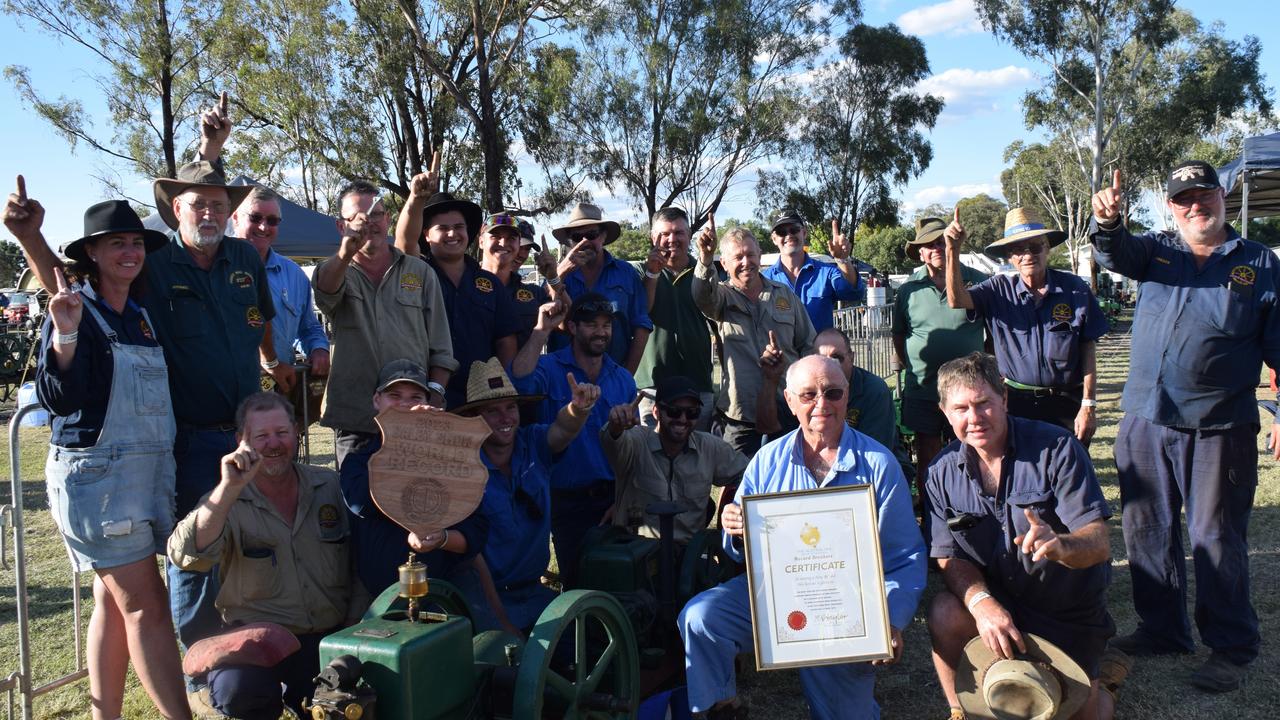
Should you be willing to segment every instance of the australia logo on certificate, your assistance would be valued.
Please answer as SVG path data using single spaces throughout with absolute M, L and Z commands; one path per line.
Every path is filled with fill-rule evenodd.
M 768 518 L 764 535 L 764 552 L 769 566 L 783 571 L 775 575 L 772 603 L 776 638 L 779 643 L 835 640 L 862 637 L 867 633 L 859 582 L 860 573 L 853 513 L 847 510 L 790 514 L 772 514 Z

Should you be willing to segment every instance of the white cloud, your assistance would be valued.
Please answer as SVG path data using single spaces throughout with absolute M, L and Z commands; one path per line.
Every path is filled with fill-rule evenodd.
M 1003 196 L 1001 186 L 997 183 L 970 183 L 955 185 L 938 185 L 919 189 L 909 198 L 904 199 L 901 204 L 902 216 L 909 218 L 918 210 L 933 204 L 938 204 L 949 207 L 959 200 L 981 194 L 986 194 L 1000 200 Z
M 917 84 L 916 91 L 942 97 L 946 102 L 943 116 L 955 116 L 997 111 L 999 107 L 998 100 L 1008 92 L 1027 86 L 1036 80 L 1036 74 L 1027 68 L 1010 65 L 991 70 L 977 70 L 969 68 L 952 68 L 928 78 Z
M 914 9 L 898 17 L 897 24 L 906 32 L 920 36 L 926 36 L 939 34 L 958 35 L 982 32 L 983 28 L 977 16 L 973 0 L 947 0 L 943 2 Z

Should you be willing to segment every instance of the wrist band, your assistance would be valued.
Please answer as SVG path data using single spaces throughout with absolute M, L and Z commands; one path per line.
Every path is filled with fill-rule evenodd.
M 971 598 L 967 605 L 968 609 L 972 611 L 978 603 L 993 596 L 987 591 L 979 591 Z
M 445 394 L 445 390 L 444 386 L 439 383 L 434 381 L 430 381 L 427 385 L 428 391 L 437 393 L 443 396 Z
M 55 333 L 53 339 L 54 344 L 59 345 L 69 345 L 75 343 L 78 338 L 78 330 L 67 334 L 59 333 Z
M 1096 399 L 1089 398 L 1085 398 L 1081 400 L 1081 407 L 1096 407 L 1097 403 Z
M 661 276 L 661 270 L 657 273 L 653 273 L 649 272 L 646 267 L 645 272 L 645 276 L 650 279 L 655 279 Z
M 449 535 L 449 531 L 447 528 L 443 530 L 442 540 L 436 547 L 436 549 L 444 548 L 448 541 Z
M 551 277 L 546 280 L 547 285 L 554 287 L 560 285 L 562 281 L 559 277 Z
M 274 359 L 272 360 L 260 362 L 263 369 L 270 370 L 276 368 L 280 364 L 278 359 Z

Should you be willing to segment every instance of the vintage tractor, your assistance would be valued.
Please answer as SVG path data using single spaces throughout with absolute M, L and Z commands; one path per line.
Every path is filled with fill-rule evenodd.
M 680 559 L 672 538 L 671 518 L 681 509 L 673 503 L 656 503 L 648 509 L 662 518 L 661 540 L 639 537 L 620 527 L 599 528 L 586 544 L 579 571 L 587 587 L 563 592 L 540 616 L 527 639 L 497 630 L 473 634 L 468 605 L 459 592 L 446 582 L 427 579 L 425 565 L 412 560 L 400 567 L 400 582 L 379 595 L 360 623 L 324 638 L 320 648 L 320 662 L 327 665 L 311 707 L 312 718 L 431 720 L 480 717 L 531 720 L 542 718 L 636 718 L 643 699 L 679 681 L 685 663 L 674 619 L 687 598 L 730 577 L 738 570 L 720 548 L 719 532 L 707 529 L 693 537 Z

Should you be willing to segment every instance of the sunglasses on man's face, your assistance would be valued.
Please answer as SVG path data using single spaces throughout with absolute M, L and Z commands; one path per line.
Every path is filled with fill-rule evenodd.
M 572 232 L 568 235 L 569 244 L 575 244 L 584 240 L 593 241 L 600 237 L 601 231 L 595 228 L 588 230 Z
M 662 412 L 673 419 L 684 419 L 692 421 L 697 419 L 701 412 L 701 408 L 696 406 L 692 407 L 680 407 L 668 405 L 659 405 Z
M 839 402 L 844 396 L 846 388 L 832 387 L 819 391 L 806 391 L 795 394 L 801 403 L 807 405 L 815 404 L 820 396 L 829 402 Z
M 1045 243 L 1036 242 L 1032 243 L 1019 244 L 1012 246 L 1008 249 L 1009 256 L 1018 256 L 1040 254 L 1046 247 Z
M 278 216 L 266 215 L 255 213 L 250 213 L 247 217 L 251 225 L 265 224 L 269 227 L 277 227 L 282 222 L 282 218 Z
M 604 314 L 612 315 L 615 310 L 611 301 L 590 301 L 573 308 L 573 316 L 579 318 L 593 317 Z

